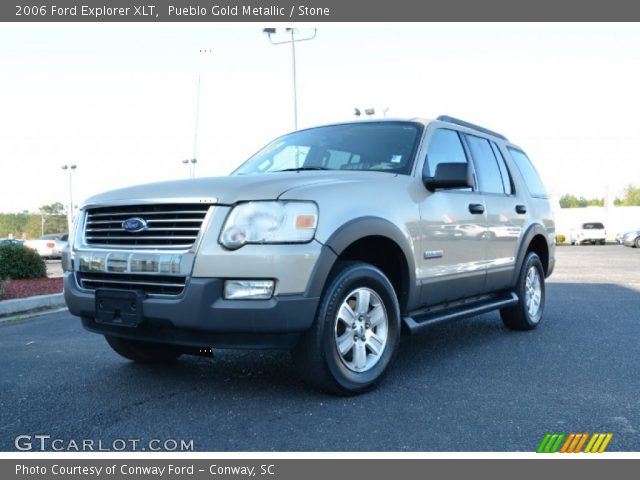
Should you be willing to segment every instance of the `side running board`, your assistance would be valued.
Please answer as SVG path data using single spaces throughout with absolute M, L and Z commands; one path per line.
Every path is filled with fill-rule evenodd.
M 470 317 L 482 314 L 491 311 L 512 306 L 518 303 L 518 297 L 515 293 L 512 292 L 498 296 L 495 296 L 476 301 L 454 306 L 447 308 L 433 309 L 413 312 L 408 315 L 403 317 L 402 320 L 409 333 L 413 334 L 436 324 Z

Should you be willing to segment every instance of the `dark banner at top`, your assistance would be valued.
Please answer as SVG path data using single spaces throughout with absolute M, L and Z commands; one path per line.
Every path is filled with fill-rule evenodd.
M 626 0 L 538 0 L 534 1 L 512 0 L 462 0 L 447 2 L 431 0 L 395 0 L 386 2 L 366 0 L 239 0 L 235 1 L 195 0 L 17 0 L 0 4 L 0 21 L 7 22 L 256 22 L 405 22 L 458 21 L 640 21 L 640 4 Z

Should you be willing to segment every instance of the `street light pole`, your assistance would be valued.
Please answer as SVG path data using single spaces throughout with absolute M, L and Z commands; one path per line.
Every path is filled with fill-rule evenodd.
M 73 223 L 74 211 L 73 197 L 72 178 L 72 173 L 76 170 L 77 166 L 74 164 L 70 165 L 62 165 L 62 170 L 68 171 L 69 179 L 69 207 L 67 211 L 68 229 L 69 234 L 72 228 Z
M 291 36 L 292 58 L 292 67 L 293 89 L 293 94 L 294 116 L 294 130 L 297 130 L 298 120 L 297 97 L 297 85 L 296 64 L 296 60 L 295 39 L 294 34 L 295 30 L 292 28 L 289 29 Z
M 263 31 L 268 37 L 271 44 L 276 45 L 291 43 L 292 59 L 292 72 L 293 94 L 293 106 L 294 126 L 294 130 L 297 130 L 298 126 L 297 88 L 296 54 L 296 50 L 295 46 L 296 42 L 306 41 L 314 39 L 317 33 L 317 29 L 313 29 L 313 35 L 305 37 L 300 37 L 296 38 L 296 35 L 300 32 L 294 28 L 286 28 L 286 32 L 290 34 L 291 38 L 290 40 L 280 41 L 274 41 L 272 35 L 278 31 L 274 28 L 264 28 Z
M 193 158 L 182 160 L 182 163 L 188 166 L 188 174 L 189 178 L 195 178 L 195 169 L 197 161 L 198 130 L 199 128 L 199 114 L 201 99 L 201 72 L 198 75 L 197 86 L 196 105 L 195 114 L 194 135 L 193 154 Z M 208 48 L 204 48 L 199 51 L 201 53 L 208 54 L 212 54 L 212 49 Z
M 197 90 L 196 107 L 195 118 L 194 141 L 193 156 L 193 160 L 197 159 L 197 147 L 198 135 L 199 113 L 200 107 L 201 85 L 201 74 L 198 75 Z M 194 163 L 196 162 L 191 162 Z M 192 177 L 193 179 L 193 174 Z
M 185 159 L 181 161 L 184 165 L 188 167 L 188 178 L 195 178 L 195 168 L 197 163 L 197 159 L 195 158 L 191 158 L 193 159 Z

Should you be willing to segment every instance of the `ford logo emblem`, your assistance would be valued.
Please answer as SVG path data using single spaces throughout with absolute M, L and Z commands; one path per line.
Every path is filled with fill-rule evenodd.
M 148 228 L 147 222 L 141 218 L 136 217 L 127 219 L 122 222 L 122 229 L 126 231 L 131 233 L 135 233 L 147 230 Z

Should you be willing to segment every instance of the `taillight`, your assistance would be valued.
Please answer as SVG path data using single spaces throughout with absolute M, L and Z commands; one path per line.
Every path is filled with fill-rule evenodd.
M 46 243 L 47 248 L 53 248 L 55 247 L 55 243 L 53 242 L 47 242 L 47 245 Z

